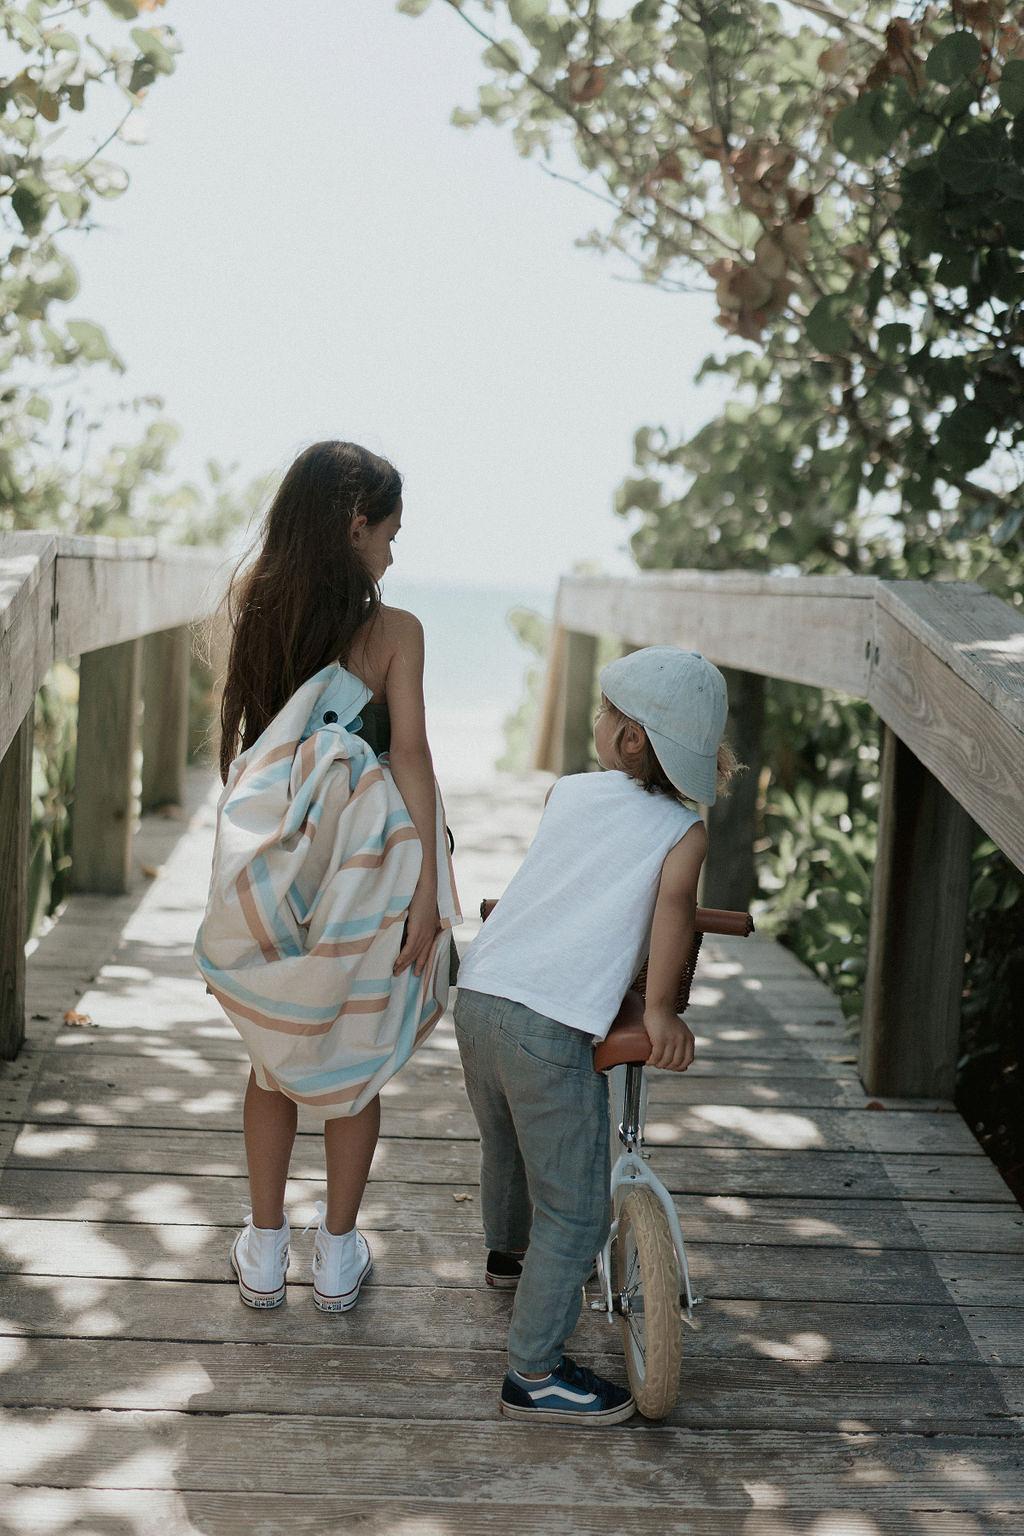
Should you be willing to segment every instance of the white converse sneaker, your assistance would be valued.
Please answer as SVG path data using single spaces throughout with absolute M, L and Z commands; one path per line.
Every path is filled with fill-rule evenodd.
M 286 1277 L 289 1261 L 289 1224 L 286 1216 L 280 1229 L 264 1229 L 253 1226 L 251 1212 L 231 1249 L 230 1262 L 237 1279 L 241 1298 L 246 1305 L 255 1309 L 272 1309 L 284 1302 L 286 1291 Z
M 314 1305 L 322 1312 L 334 1313 L 346 1311 L 355 1305 L 362 1285 L 372 1270 L 372 1257 L 366 1240 L 356 1228 L 342 1235 L 331 1234 L 325 1227 L 325 1204 L 316 1202 L 318 1221 L 312 1264 Z

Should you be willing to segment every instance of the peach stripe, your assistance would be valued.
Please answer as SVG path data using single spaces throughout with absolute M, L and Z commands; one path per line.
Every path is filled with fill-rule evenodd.
M 244 769 L 239 782 L 251 774 L 255 774 L 285 758 L 293 756 L 296 745 L 294 741 L 277 747 L 256 762 L 248 766 Z
M 210 983 L 211 990 L 227 1013 L 237 1014 L 262 1028 L 280 1033 L 307 1036 L 316 1036 L 328 1033 L 340 1018 L 352 1015 L 365 1015 L 386 1011 L 391 997 L 360 999 L 348 1001 L 332 1019 L 319 1023 L 307 1023 L 286 1019 L 259 1011 L 239 1002 Z
M 419 840 L 419 836 L 414 827 L 398 829 L 389 837 L 380 854 L 358 854 L 347 860 L 339 866 L 340 870 L 359 868 L 373 869 L 383 865 L 392 849 L 399 843 L 412 840 Z
M 265 927 L 251 888 L 249 868 L 245 867 L 239 875 L 236 884 L 241 908 L 251 934 L 258 944 L 264 959 L 271 960 L 279 958 L 278 949 Z
M 274 1088 L 295 1102 L 311 1105 L 322 1105 L 349 1102 L 357 1097 L 364 1089 L 369 1078 L 355 1084 L 351 1084 L 342 1089 L 319 1095 L 302 1095 L 282 1087 L 268 1070 L 264 1067 L 264 1073 Z
M 382 920 L 377 933 L 371 934 L 362 939 L 346 941 L 321 941 L 308 953 L 322 957 L 334 957 L 367 952 L 376 940 L 379 932 L 397 924 L 404 924 L 406 917 L 405 912 L 386 917 Z

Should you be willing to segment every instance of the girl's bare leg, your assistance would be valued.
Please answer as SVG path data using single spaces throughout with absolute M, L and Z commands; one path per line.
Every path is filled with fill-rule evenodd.
M 243 1123 L 254 1227 L 279 1229 L 284 1221 L 284 1195 L 297 1121 L 297 1105 L 280 1092 L 262 1090 L 251 1071 L 245 1097 Z
M 327 1120 L 324 1132 L 327 1185 L 326 1227 L 329 1233 L 340 1236 L 354 1228 L 379 1134 L 380 1120 L 380 1103 L 377 1095 L 358 1115 Z

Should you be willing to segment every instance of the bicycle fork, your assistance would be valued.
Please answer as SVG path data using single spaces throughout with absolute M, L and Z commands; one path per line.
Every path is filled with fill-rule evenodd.
M 591 1303 L 591 1310 L 604 1310 L 608 1321 L 613 1323 L 619 1300 L 613 1293 L 611 1252 L 618 1230 L 618 1214 L 626 1194 L 631 1187 L 644 1186 L 653 1192 L 664 1209 L 678 1262 L 681 1282 L 680 1303 L 682 1320 L 696 1330 L 693 1309 L 703 1298 L 693 1295 L 684 1239 L 675 1204 L 666 1188 L 647 1165 L 650 1154 L 645 1152 L 643 1131 L 646 1113 L 647 1087 L 642 1064 L 631 1063 L 614 1069 L 611 1074 L 613 1091 L 618 1100 L 621 1087 L 621 1117 L 616 1131 L 623 1148 L 611 1171 L 610 1190 L 613 1214 L 608 1239 L 596 1259 L 602 1298 Z

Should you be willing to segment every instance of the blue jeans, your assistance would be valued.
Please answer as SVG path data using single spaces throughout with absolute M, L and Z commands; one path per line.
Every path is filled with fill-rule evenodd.
M 608 1082 L 592 1066 L 593 1038 L 510 1000 L 460 989 L 454 1008 L 455 1026 L 469 1097 L 481 1134 L 481 1206 L 487 1247 L 505 1252 L 527 1251 L 513 1309 L 508 1345 L 509 1363 L 520 1372 L 541 1373 L 557 1367 L 581 1309 L 581 1289 L 610 1229 Z

